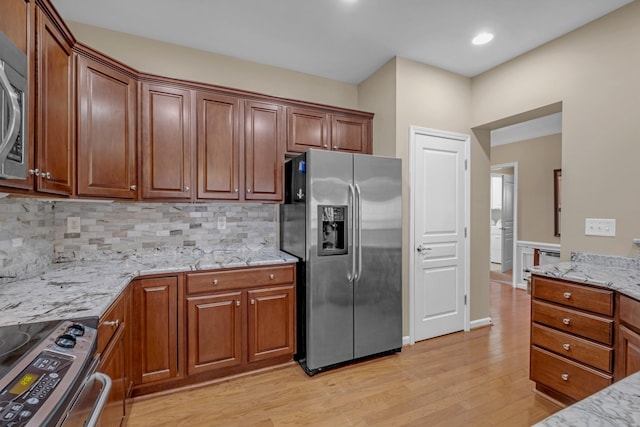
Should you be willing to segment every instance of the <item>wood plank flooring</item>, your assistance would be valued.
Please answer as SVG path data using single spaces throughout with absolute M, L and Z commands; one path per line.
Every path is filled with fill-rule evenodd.
M 372 360 L 308 377 L 297 364 L 196 389 L 134 402 L 128 427 L 153 426 L 393 426 L 529 426 L 562 408 L 533 392 L 533 383 L 528 380 L 529 352 L 529 297 L 525 291 L 514 289 L 497 281 L 491 281 L 491 314 L 494 326 L 444 336 L 405 347 L 401 353 Z

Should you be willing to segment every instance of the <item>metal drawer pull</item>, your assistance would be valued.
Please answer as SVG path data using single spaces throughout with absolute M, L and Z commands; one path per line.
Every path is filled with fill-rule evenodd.
M 569 325 L 570 323 L 570 319 L 568 318 L 563 318 L 562 322 L 566 325 Z
M 275 275 L 274 274 L 270 274 L 269 277 L 270 281 L 271 280 L 275 279 Z
M 117 328 L 119 325 L 119 319 L 117 319 L 113 321 L 104 321 L 102 324 L 105 326 L 115 326 Z
M 570 292 L 564 292 L 563 296 L 564 296 L 565 299 L 570 299 L 572 295 Z
M 569 374 L 565 373 L 561 375 L 562 380 L 567 381 L 569 380 Z
M 567 351 L 569 351 L 571 347 L 569 343 L 566 343 L 562 345 L 563 349 Z

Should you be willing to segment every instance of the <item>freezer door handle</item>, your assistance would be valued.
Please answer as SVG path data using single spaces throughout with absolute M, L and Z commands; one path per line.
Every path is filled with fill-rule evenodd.
M 362 249 L 361 245 L 362 237 L 362 228 L 361 219 L 362 209 L 361 192 L 360 187 L 357 183 L 355 186 L 356 201 L 355 205 L 357 210 L 357 215 L 355 220 L 357 236 L 357 242 L 355 242 L 354 252 L 357 252 L 356 256 L 357 260 L 357 266 L 356 275 L 353 281 L 357 281 L 360 277 L 362 273 Z
M 353 283 L 355 281 L 356 273 L 356 265 L 355 242 L 356 233 L 355 220 L 355 191 L 353 185 L 349 184 L 348 186 L 349 196 L 348 200 L 352 211 L 354 216 L 353 221 L 354 226 L 352 228 L 352 243 L 354 250 L 350 251 L 352 252 L 351 273 L 348 275 L 348 279 L 349 283 Z

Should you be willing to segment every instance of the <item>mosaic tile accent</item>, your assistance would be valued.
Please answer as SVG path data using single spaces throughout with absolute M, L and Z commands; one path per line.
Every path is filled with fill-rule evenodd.
M 277 204 L 241 204 L 213 203 L 209 204 L 169 203 L 117 203 L 73 202 L 57 201 L 55 207 L 55 262 L 86 260 L 115 259 L 133 255 L 141 255 L 162 251 L 188 251 L 197 249 L 206 253 L 214 250 L 244 250 L 277 249 Z M 67 233 L 66 223 L 69 216 L 81 217 L 81 233 Z
M 55 204 L 34 199 L 22 198 L 1 198 L 0 203 L 0 284 L 7 283 L 23 277 L 31 277 L 43 273 L 52 264 L 54 255 L 54 236 L 55 232 L 53 210 Z

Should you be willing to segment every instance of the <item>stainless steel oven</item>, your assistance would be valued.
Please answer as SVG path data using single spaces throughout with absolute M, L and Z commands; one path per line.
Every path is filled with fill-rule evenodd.
M 28 86 L 27 79 L 28 71 L 26 54 L 19 49 L 4 33 L 0 32 L 0 178 L 27 179 L 28 157 Z
M 99 361 L 96 355 L 97 332 L 95 328 L 98 319 L 80 321 L 44 322 L 0 327 L 0 427 L 25 426 L 68 427 L 95 426 L 112 387 L 109 377 L 96 371 Z

